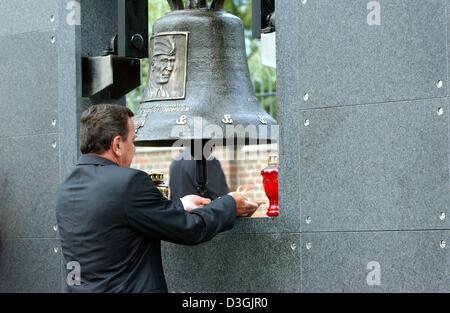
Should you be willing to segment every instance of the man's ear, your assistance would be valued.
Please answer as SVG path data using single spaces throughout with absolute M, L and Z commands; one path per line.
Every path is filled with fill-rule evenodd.
M 121 156 L 122 153 L 121 148 L 122 141 L 120 136 L 119 135 L 115 135 L 117 136 L 114 136 L 111 144 L 111 149 L 114 154 L 118 156 Z

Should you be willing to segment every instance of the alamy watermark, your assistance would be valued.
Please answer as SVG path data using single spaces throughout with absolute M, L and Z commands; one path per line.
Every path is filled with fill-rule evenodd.
M 67 285 L 72 286 L 77 286 L 81 285 L 81 267 L 79 262 L 76 261 L 72 261 L 67 263 L 66 268 L 69 272 L 68 272 L 66 280 Z
M 70 26 L 80 26 L 81 24 L 81 6 L 79 2 L 77 1 L 69 1 L 66 6 L 66 10 L 68 10 L 68 12 L 66 16 L 66 23 Z
M 367 265 L 366 269 L 371 271 L 366 275 L 366 281 L 368 286 L 380 286 L 381 284 L 381 266 L 379 262 L 375 261 L 370 261 Z
M 203 118 L 199 117 L 194 117 L 191 125 L 177 125 L 171 128 L 170 137 L 176 139 L 171 147 L 173 148 L 172 158 L 176 160 L 184 159 L 194 157 L 194 159 L 199 160 L 203 157 L 207 160 L 216 147 L 226 146 L 226 150 L 221 157 L 222 160 L 259 160 L 262 154 L 266 155 L 276 153 L 277 147 L 273 144 L 279 141 L 279 125 L 223 125 L 207 124 Z M 265 149 L 241 149 L 244 147 L 265 147 Z M 191 153 L 184 153 L 180 154 L 177 152 L 184 149 L 189 149 Z M 188 138 L 205 138 L 202 140 L 192 140 Z
M 381 5 L 379 1 L 371 1 L 367 3 L 367 10 L 369 10 L 369 12 L 367 16 L 367 24 L 370 26 L 378 25 L 377 26 L 381 25 Z

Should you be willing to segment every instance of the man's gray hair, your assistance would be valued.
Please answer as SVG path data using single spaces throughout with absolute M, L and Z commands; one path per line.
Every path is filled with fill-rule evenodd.
M 108 104 L 98 104 L 90 107 L 81 114 L 80 129 L 80 149 L 83 154 L 92 153 L 102 153 L 110 149 L 111 143 L 115 136 L 120 135 L 125 140 L 127 140 L 128 134 L 128 119 L 134 116 L 133 112 L 126 107 L 118 105 Z

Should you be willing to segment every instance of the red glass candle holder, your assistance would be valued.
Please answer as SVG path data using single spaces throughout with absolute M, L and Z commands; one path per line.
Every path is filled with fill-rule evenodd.
M 276 156 L 270 156 L 269 159 L 268 166 L 262 169 L 261 174 L 263 178 L 263 185 L 266 195 L 269 200 L 269 206 L 267 210 L 266 215 L 270 217 L 279 216 L 278 193 L 278 162 Z

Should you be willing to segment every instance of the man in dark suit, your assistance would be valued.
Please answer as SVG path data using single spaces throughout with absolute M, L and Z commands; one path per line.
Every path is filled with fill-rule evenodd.
M 79 281 L 66 285 L 69 292 L 167 292 L 167 288 L 161 260 L 161 240 L 187 245 L 195 245 L 209 240 L 219 233 L 232 228 L 237 216 L 252 216 L 258 205 L 248 201 L 238 193 L 231 193 L 213 201 L 192 195 L 170 201 L 163 197 L 146 173 L 129 168 L 134 155 L 135 128 L 132 119 L 133 113 L 127 108 L 116 105 L 97 105 L 89 108 L 81 115 L 80 136 L 80 146 L 82 154 L 75 169 L 61 185 L 58 191 L 56 213 L 63 253 L 66 264 L 79 264 L 81 272 Z

